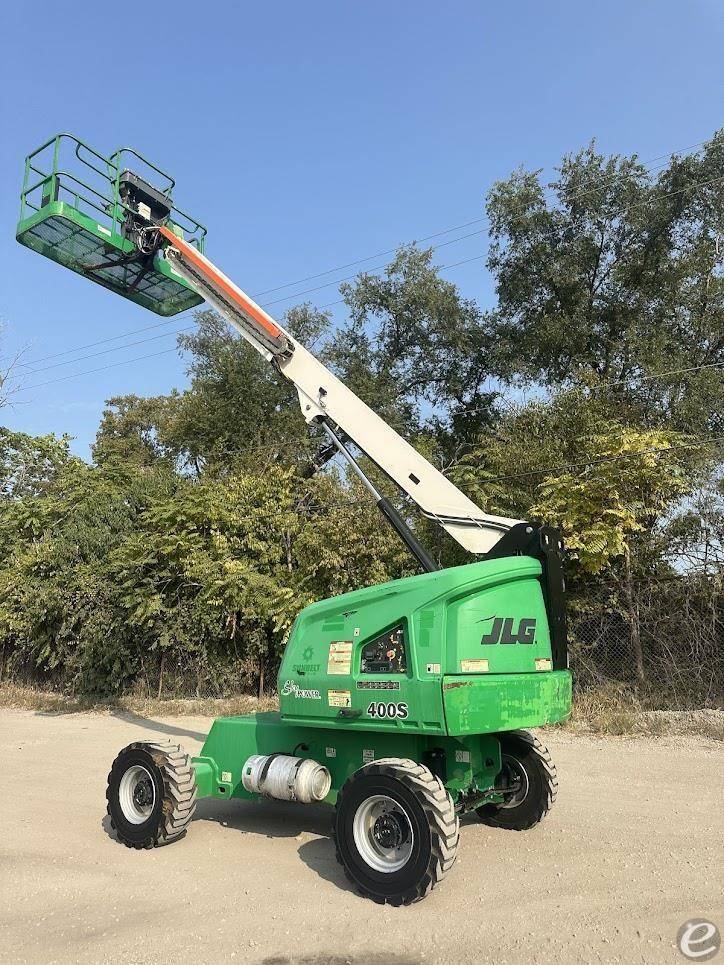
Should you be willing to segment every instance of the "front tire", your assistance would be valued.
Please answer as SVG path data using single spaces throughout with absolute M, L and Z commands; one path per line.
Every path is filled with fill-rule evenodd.
M 522 730 L 509 732 L 501 737 L 503 786 L 514 786 L 518 789 L 502 804 L 486 804 L 475 810 L 482 822 L 491 826 L 511 830 L 527 830 L 535 826 L 546 816 L 556 799 L 558 783 L 555 766 L 546 747 L 531 733 Z
M 458 821 L 452 800 L 441 781 L 425 767 L 411 760 L 390 758 L 376 761 L 361 768 L 348 779 L 338 796 L 335 829 L 336 854 L 348 877 L 364 895 L 380 903 L 406 905 L 423 898 L 437 885 L 454 863 L 459 834 Z
M 116 758 L 109 773 L 106 793 L 107 810 L 118 839 L 129 848 L 144 849 L 167 844 L 184 836 L 195 811 L 196 793 L 195 775 L 188 756 L 179 745 L 161 742 L 156 743 L 136 742 L 124 748 Z

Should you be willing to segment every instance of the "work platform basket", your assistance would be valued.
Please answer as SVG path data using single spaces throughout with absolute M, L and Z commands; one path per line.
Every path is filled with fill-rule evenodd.
M 128 225 L 141 209 L 151 223 L 163 223 L 203 253 L 206 229 L 175 206 L 172 201 L 173 179 L 132 149 L 121 148 L 106 158 L 71 134 L 60 133 L 26 157 L 20 217 L 16 235 L 19 242 L 93 281 L 163 316 L 170 316 L 200 304 L 204 301 L 171 267 L 161 251 L 140 252 Z

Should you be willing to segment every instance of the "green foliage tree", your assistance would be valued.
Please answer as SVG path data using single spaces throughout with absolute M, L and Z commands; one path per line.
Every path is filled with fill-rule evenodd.
M 675 159 L 654 178 L 636 158 L 605 157 L 591 147 L 565 158 L 554 181 L 544 186 L 538 172 L 519 171 L 494 187 L 488 198 L 492 240 L 488 264 L 496 279 L 498 303 L 493 329 L 497 371 L 505 380 L 532 379 L 551 387 L 618 382 L 609 390 L 614 404 L 623 399 L 637 404 L 639 420 L 663 420 L 679 431 L 721 430 L 724 388 L 721 369 L 705 369 L 674 381 L 648 378 L 652 373 L 724 362 L 724 276 L 722 269 L 724 226 L 724 132 L 718 132 L 700 154 Z
M 494 395 L 485 385 L 491 371 L 487 359 L 490 349 L 490 334 L 486 316 L 472 300 L 463 298 L 455 285 L 441 277 L 432 260 L 432 251 L 411 246 L 400 249 L 382 275 L 363 274 L 353 283 L 343 284 L 340 289 L 350 313 L 348 322 L 335 333 L 325 356 L 349 386 L 401 432 L 414 435 L 425 429 L 439 434 L 440 423 L 455 418 L 458 436 L 470 433 L 490 420 Z

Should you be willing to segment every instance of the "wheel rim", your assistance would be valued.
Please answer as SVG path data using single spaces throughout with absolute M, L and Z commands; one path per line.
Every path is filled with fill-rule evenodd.
M 353 834 L 355 845 L 364 862 L 378 872 L 391 873 L 400 870 L 408 861 L 412 852 L 414 841 L 414 834 L 410 817 L 400 803 L 385 795 L 373 795 L 366 799 L 359 805 L 353 820 Z
M 504 802 L 498 806 L 503 809 L 509 809 L 517 807 L 526 799 L 529 791 L 529 780 L 527 772 L 520 762 L 512 756 L 503 754 L 502 759 L 503 768 L 507 768 L 509 774 L 512 779 L 520 781 L 520 788 L 515 794 Z
M 151 816 L 156 800 L 156 789 L 151 773 L 144 767 L 140 765 L 133 765 L 124 773 L 119 785 L 119 802 L 124 818 L 132 824 L 140 824 L 146 821 Z

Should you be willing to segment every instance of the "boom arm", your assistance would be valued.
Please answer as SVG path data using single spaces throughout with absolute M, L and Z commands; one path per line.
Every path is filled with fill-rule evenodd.
M 308 423 L 318 420 L 334 423 L 418 505 L 425 516 L 438 522 L 459 544 L 472 553 L 483 554 L 491 550 L 504 534 L 520 521 L 486 514 L 348 388 L 301 344 L 194 247 L 187 243 L 165 225 L 157 228 L 167 244 L 164 253 L 172 269 L 226 318 L 254 348 L 277 368 L 296 388 L 303 415 Z

